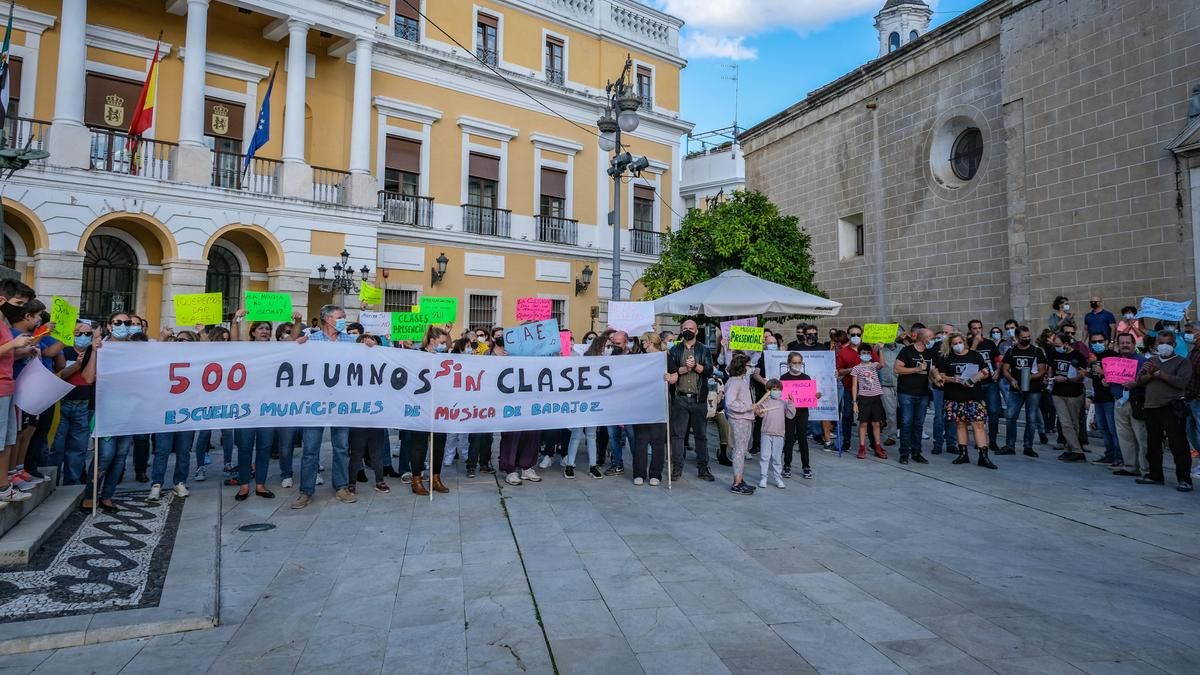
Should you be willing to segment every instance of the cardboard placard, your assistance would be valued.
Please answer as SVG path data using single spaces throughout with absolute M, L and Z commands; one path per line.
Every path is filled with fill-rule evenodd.
M 571 356 L 573 343 L 571 331 L 567 330 L 560 330 L 559 335 L 560 337 L 561 355 L 566 356 Z
M 253 321 L 283 322 L 288 323 L 292 321 L 292 300 L 289 294 L 284 293 L 245 291 L 245 307 L 247 311 L 246 320 Z
M 817 406 L 818 384 L 816 380 L 782 380 L 783 397 L 792 401 L 797 408 L 813 408 Z
M 520 322 L 533 321 L 543 321 L 549 319 L 552 314 L 552 299 L 546 298 L 518 298 L 516 308 L 516 321 Z
M 866 344 L 888 344 L 896 341 L 899 326 L 897 323 L 885 324 L 879 324 L 869 323 L 864 326 L 863 333 L 862 342 Z
M 366 334 L 377 336 L 391 336 L 391 312 L 361 311 L 359 317 L 359 323 L 363 325 L 363 329 Z
M 395 341 L 410 341 L 419 342 L 423 340 L 430 324 L 428 317 L 425 313 L 411 312 L 404 313 L 398 312 L 391 312 L 390 335 L 391 339 Z
M 360 302 L 370 305 L 378 305 L 383 303 L 383 291 L 367 282 L 361 282 L 359 294 Z
M 557 320 L 550 319 L 545 321 L 523 324 L 519 326 L 506 329 L 504 333 L 504 347 L 507 354 L 511 356 L 558 356 L 562 350 L 561 338 Z
M 735 325 L 730 327 L 729 350 L 734 351 L 740 350 L 744 351 L 759 352 L 763 351 L 764 335 L 764 328 L 749 326 L 741 326 Z
M 223 297 L 220 292 L 212 293 L 186 294 L 175 295 L 173 300 L 177 324 L 184 326 L 194 326 L 198 324 L 213 325 L 223 323 Z
M 1110 384 L 1122 384 L 1133 381 L 1136 377 L 1137 371 L 1137 359 L 1118 357 L 1109 357 L 1101 360 L 1101 364 L 1104 374 L 1104 379 Z
M 458 308 L 458 299 L 454 297 L 441 297 L 423 296 L 420 300 L 420 312 L 426 314 L 430 319 L 430 324 L 451 324 L 457 322 Z
M 69 346 L 74 346 L 74 330 L 79 318 L 79 309 L 69 304 L 63 297 L 53 296 L 50 314 L 50 321 L 55 325 L 51 337 Z

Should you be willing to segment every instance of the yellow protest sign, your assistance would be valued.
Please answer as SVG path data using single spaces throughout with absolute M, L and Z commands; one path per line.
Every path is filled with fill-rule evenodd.
M 191 326 L 199 324 L 209 325 L 220 324 L 223 320 L 223 298 L 221 293 L 178 294 L 174 296 L 174 306 L 177 324 L 183 326 Z
M 382 304 L 383 300 L 383 291 L 364 281 L 361 285 L 359 295 L 361 302 L 370 305 L 375 305 Z
M 867 323 L 864 328 L 864 332 L 862 342 L 866 344 L 885 344 L 895 342 L 898 330 L 898 323 L 884 324 L 877 324 Z
M 69 346 L 74 346 L 74 330 L 78 321 L 79 309 L 70 305 L 64 298 L 53 295 L 50 316 L 50 320 L 54 325 L 51 337 Z
M 735 325 L 730 327 L 729 350 L 753 351 L 757 352 L 763 350 L 764 336 L 764 328 L 747 326 L 739 326 Z

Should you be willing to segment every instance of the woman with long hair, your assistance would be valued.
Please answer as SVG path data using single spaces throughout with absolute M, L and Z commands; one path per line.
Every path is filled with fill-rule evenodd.
M 661 482 L 664 463 L 666 459 L 667 433 L 667 423 L 640 424 L 634 425 L 634 443 L 631 451 L 634 470 L 633 485 L 640 486 L 647 482 L 652 486 L 657 486 Z M 638 342 L 644 353 L 662 353 L 665 346 L 660 336 L 651 331 L 642 334 Z M 678 373 L 669 372 L 664 374 L 664 380 L 669 384 L 674 384 L 678 378 Z M 651 453 L 648 463 L 647 452 L 648 448 Z
M 257 428 L 239 428 L 234 433 L 234 441 L 237 448 L 238 490 L 235 496 L 235 501 L 243 501 L 249 497 L 251 480 L 255 483 L 255 495 L 265 498 L 274 498 L 275 494 L 266 487 L 266 480 L 269 470 L 271 451 L 275 441 L 275 429 L 271 426 Z M 270 322 L 262 321 L 251 322 L 246 338 L 249 342 L 270 343 L 272 335 L 272 326 Z M 240 340 L 242 323 L 247 311 L 243 308 L 236 311 L 231 335 L 232 340 Z M 210 330 L 212 341 L 220 341 L 215 328 Z
M 754 494 L 754 487 L 745 483 L 743 477 L 746 454 L 750 449 L 755 417 L 753 396 L 750 381 L 750 358 L 742 352 L 735 352 L 730 358 L 727 373 L 725 404 L 726 413 L 732 429 L 733 440 L 732 465 L 734 474 L 730 491 L 736 494 L 749 495 Z
M 958 455 L 952 464 L 964 464 L 970 461 L 968 450 L 968 426 L 973 431 L 978 454 L 978 465 L 990 469 L 998 468 L 989 460 L 988 431 L 987 427 L 988 415 L 983 389 L 978 385 L 990 377 L 990 365 L 980 353 L 969 348 L 965 338 L 961 333 L 953 332 L 942 342 L 939 357 L 935 360 L 933 378 L 944 390 L 944 411 L 934 411 L 945 415 L 946 425 L 953 425 L 956 433 Z
M 603 473 L 598 465 L 597 426 L 570 428 L 570 435 L 567 445 L 567 454 L 564 464 L 564 476 L 569 479 L 575 478 L 575 462 L 580 442 L 586 443 L 589 465 L 588 474 L 595 479 L 603 479 Z M 607 343 L 607 338 L 594 339 L 586 351 L 584 356 L 598 356 L 603 354 L 603 350 Z

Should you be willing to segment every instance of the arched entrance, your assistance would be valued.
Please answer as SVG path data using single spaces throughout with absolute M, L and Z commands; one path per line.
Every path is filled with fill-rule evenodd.
M 120 311 L 135 312 L 137 306 L 138 258 L 131 244 L 112 234 L 93 234 L 86 242 L 81 296 L 80 317 L 97 322 L 105 322 L 112 313 Z
M 211 247 L 208 256 L 208 268 L 206 278 L 206 292 L 211 293 L 220 292 L 223 297 L 224 316 L 225 320 L 232 320 L 234 312 L 241 306 L 243 269 L 239 260 L 232 250 L 223 244 L 216 244 Z
M 272 234 L 260 227 L 251 225 L 231 224 L 220 229 L 211 236 L 206 246 L 205 256 L 209 266 L 206 277 L 206 292 L 220 292 L 223 296 L 224 313 L 226 320 L 231 320 L 237 309 L 244 306 L 244 291 L 266 291 L 270 289 L 269 277 L 271 270 L 283 264 L 284 256 L 282 247 Z
M 33 284 L 35 276 L 33 258 L 35 251 L 49 247 L 48 236 L 42 223 L 30 209 L 6 197 L 3 201 L 3 220 L 2 261 L 4 266 L 19 272 L 27 283 Z

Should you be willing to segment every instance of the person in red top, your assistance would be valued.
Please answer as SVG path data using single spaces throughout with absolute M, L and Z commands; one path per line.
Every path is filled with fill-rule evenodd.
M 858 347 L 862 343 L 863 329 L 861 325 L 853 324 L 847 330 L 849 341 L 846 345 L 837 350 L 835 358 L 835 364 L 838 376 L 842 378 L 841 406 L 840 417 L 841 453 L 849 452 L 854 422 L 853 401 L 852 393 L 853 379 L 850 374 L 851 370 L 862 363 L 859 356 Z M 877 369 L 882 368 L 878 352 L 872 350 L 871 359 Z
M 11 329 L 9 316 L 17 317 L 20 313 L 19 307 L 32 295 L 32 289 L 16 280 L 6 279 L 0 285 L 0 309 L 4 309 L 0 324 L 0 502 L 17 502 L 31 498 L 31 494 L 17 490 L 8 479 L 8 470 L 15 448 L 17 429 L 17 420 L 12 398 L 15 391 L 13 368 L 15 352 L 29 348 L 37 340 L 31 333 L 14 337 Z

